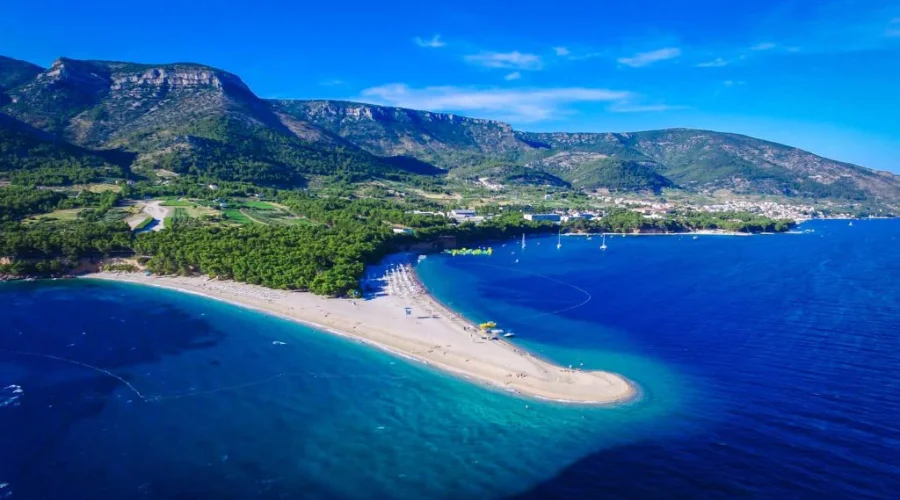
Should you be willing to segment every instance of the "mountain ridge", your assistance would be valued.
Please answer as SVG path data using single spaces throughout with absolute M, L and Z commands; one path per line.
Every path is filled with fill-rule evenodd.
M 466 141 L 466 134 L 435 134 L 433 126 L 426 127 L 418 141 L 402 141 L 403 152 L 452 170 L 452 163 L 470 167 L 476 162 L 486 160 L 509 161 L 536 168 L 583 188 L 606 187 L 593 182 L 583 182 L 565 172 L 587 164 L 618 162 L 617 168 L 634 171 L 634 167 L 654 167 L 655 173 L 668 178 L 669 182 L 658 182 L 647 176 L 635 183 L 612 186 L 627 189 L 673 185 L 708 190 L 727 188 L 742 192 L 755 192 L 813 197 L 825 196 L 859 200 L 870 194 L 895 200 L 900 194 L 900 178 L 889 172 L 877 171 L 849 163 L 833 160 L 790 146 L 741 134 L 679 127 L 666 129 L 628 132 L 534 132 L 520 131 L 503 122 L 445 114 L 431 112 L 346 101 L 274 101 L 274 103 L 321 127 L 353 140 L 359 129 L 348 127 L 346 121 L 324 120 L 320 116 L 353 116 L 356 121 L 366 120 L 370 122 L 363 128 L 370 137 L 413 137 L 416 113 L 426 118 L 428 123 L 451 123 L 470 127 L 490 127 L 496 136 L 487 141 Z M 400 129 L 375 134 L 379 117 L 385 115 L 385 110 L 391 110 L 393 116 L 380 126 L 389 129 L 397 115 L 409 117 Z M 398 143 L 367 139 L 357 143 L 374 154 L 384 154 Z M 861 176 L 860 182 L 848 182 L 842 178 Z M 312 107 L 316 109 L 315 113 L 303 111 Z
M 853 200 L 873 199 L 895 203 L 900 199 L 900 176 L 826 158 L 786 145 L 733 133 L 681 128 L 627 132 L 526 132 L 501 121 L 341 100 L 260 99 L 236 74 L 197 63 L 151 64 L 59 58 L 47 69 L 5 57 L 0 61 L 0 112 L 81 148 L 92 150 L 119 150 L 134 156 L 130 167 L 149 174 L 158 169 L 277 185 L 304 185 L 310 175 L 340 176 L 350 180 L 396 175 L 446 175 L 452 178 L 479 179 L 483 177 L 501 182 L 565 185 L 578 189 L 657 190 L 670 187 L 702 192 L 724 189 L 739 193 Z
M 280 115 L 272 106 L 257 97 L 237 75 L 204 65 L 185 63 L 159 65 L 137 64 L 114 61 L 82 61 L 60 57 L 31 80 L 7 92 L 10 101 L 0 109 L 15 118 L 80 147 L 101 150 L 119 149 L 134 154 L 133 166 L 139 171 L 151 171 L 160 168 L 178 173 L 209 174 L 222 179 L 286 186 L 303 186 L 311 175 L 344 175 L 351 179 L 402 171 L 386 161 L 368 154 L 340 138 L 292 118 Z

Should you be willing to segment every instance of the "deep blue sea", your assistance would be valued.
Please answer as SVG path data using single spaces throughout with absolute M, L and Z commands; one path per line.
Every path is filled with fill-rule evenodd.
M 0 498 L 736 498 L 897 498 L 900 485 L 900 220 L 805 222 L 806 233 L 747 237 L 634 236 L 609 238 L 603 252 L 598 238 L 573 237 L 529 239 L 523 252 L 517 240 L 495 244 L 493 257 L 429 256 L 417 270 L 434 295 L 475 321 L 492 320 L 517 333 L 516 342 L 561 364 L 618 371 L 640 385 L 640 399 L 613 407 L 572 406 L 529 400 L 456 379 L 419 364 L 289 322 L 200 297 L 133 285 L 81 280 L 0 284 Z

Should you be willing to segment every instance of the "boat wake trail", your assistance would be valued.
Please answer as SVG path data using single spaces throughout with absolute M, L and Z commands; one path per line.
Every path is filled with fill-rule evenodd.
M 548 312 L 544 312 L 526 316 L 518 319 L 532 319 L 545 316 L 558 314 L 572 310 L 583 306 L 592 300 L 592 294 L 580 287 L 542 274 L 514 268 L 499 266 L 488 264 L 478 264 L 479 266 L 500 269 L 534 276 L 554 282 L 571 288 L 584 294 L 586 298 L 581 302 L 572 306 Z
M 141 392 L 131 383 L 120 376 L 108 370 L 75 360 L 49 354 L 0 349 L 0 353 L 5 353 L 54 360 L 86 368 L 113 378 L 120 382 L 143 402 L 157 402 L 211 394 L 228 391 L 234 391 L 267 383 L 278 379 L 292 377 L 306 377 L 318 379 L 364 379 L 397 380 L 406 379 L 406 376 L 336 374 L 330 373 L 308 372 L 284 372 L 261 379 L 239 384 L 204 390 L 195 390 L 178 393 L 158 395 L 146 395 Z
M 0 349 L 0 352 L 42 358 L 49 359 L 63 362 L 86 368 L 116 379 L 122 383 L 130 390 L 141 399 L 146 401 L 148 399 L 129 382 L 120 376 L 102 368 L 98 367 L 74 360 L 48 354 L 36 353 L 31 352 Z

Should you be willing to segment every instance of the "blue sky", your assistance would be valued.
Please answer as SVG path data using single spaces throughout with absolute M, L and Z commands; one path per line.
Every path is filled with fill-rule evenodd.
M 741 133 L 798 146 L 822 155 L 900 173 L 900 3 L 893 1 L 706 1 L 584 1 L 500 2 L 459 0 L 452 2 L 271 2 L 262 0 L 230 6 L 225 2 L 32 1 L 5 4 L 0 35 L 0 53 L 46 66 L 59 56 L 146 62 L 200 62 L 238 73 L 261 97 L 350 99 L 504 120 L 521 129 L 539 131 L 624 131 L 671 127 L 693 127 Z

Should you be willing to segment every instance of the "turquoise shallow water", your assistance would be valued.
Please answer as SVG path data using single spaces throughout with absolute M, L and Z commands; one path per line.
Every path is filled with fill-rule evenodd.
M 0 286 L 2 329 L 0 385 L 21 390 L 5 389 L 0 421 L 6 431 L 0 438 L 0 479 L 14 498 L 68 498 L 195 495 L 235 498 L 280 496 L 318 498 L 501 496 L 523 490 L 594 448 L 584 438 L 594 440 L 596 427 L 627 429 L 629 407 L 611 411 L 579 410 L 519 399 L 473 385 L 361 345 L 288 322 L 199 297 L 134 285 L 81 280 L 49 283 L 19 283 Z
M 900 486 L 896 455 L 900 439 L 900 393 L 894 376 L 899 366 L 900 262 L 893 256 L 900 230 L 899 221 L 859 221 L 851 228 L 840 222 L 806 224 L 814 233 L 746 238 L 633 237 L 612 239 L 603 253 L 596 239 L 566 238 L 558 251 L 553 238 L 530 241 L 524 255 L 513 241 L 489 257 L 428 257 L 418 268 L 424 283 L 442 300 L 475 320 L 492 319 L 517 332 L 518 343 L 562 364 L 619 371 L 641 385 L 640 400 L 604 409 L 531 401 L 464 382 L 415 363 L 276 318 L 199 297 L 153 288 L 88 280 L 0 284 L 0 468 L 0 498 L 120 498 L 149 497 L 264 498 L 356 498 L 641 497 L 887 497 Z

